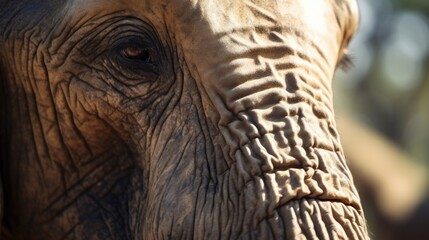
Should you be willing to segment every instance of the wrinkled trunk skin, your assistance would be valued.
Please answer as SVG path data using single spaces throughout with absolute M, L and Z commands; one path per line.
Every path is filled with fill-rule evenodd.
M 120 4 L 98 1 L 75 6 L 70 4 L 54 17 L 65 17 L 49 34 L 22 19 L 22 30 L 0 40 L 0 52 L 8 109 L 16 108 L 8 118 L 10 133 L 7 162 L 2 165 L 6 208 L 4 226 L 15 239 L 316 239 L 367 239 L 367 231 L 360 201 L 342 151 L 335 125 L 332 101 L 331 79 L 339 56 L 356 28 L 356 3 L 351 1 L 307 0 L 297 2 L 286 0 L 270 4 L 265 1 L 179 1 L 138 2 L 130 0 Z M 68 25 L 83 25 L 88 29 L 74 32 L 80 40 L 93 33 L 91 27 L 117 16 L 125 8 L 140 11 L 135 18 L 144 18 L 156 32 L 168 60 L 162 76 L 149 86 L 120 85 L 110 79 L 103 83 L 103 72 L 88 69 L 89 63 L 76 66 L 82 51 L 73 35 L 62 37 Z M 78 14 L 95 15 L 94 20 L 87 20 Z M 25 55 L 14 50 L 19 46 L 25 46 Z M 108 8 L 108 15 L 97 16 Z M 81 21 L 98 23 L 85 25 Z M 129 17 L 128 22 L 138 21 Z M 0 18 L 0 24 L 8 21 Z

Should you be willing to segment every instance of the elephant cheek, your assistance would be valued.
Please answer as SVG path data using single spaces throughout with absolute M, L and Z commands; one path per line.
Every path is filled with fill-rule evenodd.
M 213 158 L 214 154 L 208 135 L 207 126 L 202 126 L 204 121 L 200 121 L 201 113 L 197 110 L 202 109 L 198 104 L 202 101 L 195 101 L 191 98 L 196 95 L 183 94 L 175 103 L 162 125 L 155 130 L 155 135 L 151 137 L 151 149 L 149 159 L 144 166 L 147 178 L 145 182 L 147 194 L 144 199 L 137 199 L 134 203 L 142 211 L 133 213 L 136 223 L 141 225 L 139 232 L 143 233 L 143 239 L 167 239 L 172 237 L 181 236 L 185 239 L 193 239 L 195 227 L 197 215 L 206 214 L 196 208 L 198 204 L 210 199 L 214 200 L 214 179 L 210 176 L 215 176 L 213 171 L 215 162 Z M 196 105 L 189 105 L 192 101 Z M 188 85 L 188 89 L 194 87 Z M 182 107 L 186 105 L 191 107 Z

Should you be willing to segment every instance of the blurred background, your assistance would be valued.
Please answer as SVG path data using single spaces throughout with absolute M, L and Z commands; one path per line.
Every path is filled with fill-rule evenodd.
M 334 80 L 334 91 L 337 119 L 343 145 L 363 202 L 366 216 L 369 222 L 369 228 L 372 239 L 429 239 L 429 81 L 429 0 L 358 0 L 361 12 L 361 18 L 359 30 L 349 48 L 354 64 L 348 71 L 338 71 Z

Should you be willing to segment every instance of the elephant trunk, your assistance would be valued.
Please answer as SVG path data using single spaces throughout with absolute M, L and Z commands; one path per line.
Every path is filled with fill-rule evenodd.
M 221 186 L 230 186 L 220 190 L 221 200 L 217 208 L 220 212 L 216 219 L 220 219 L 226 215 L 231 216 L 232 221 L 219 221 L 226 224 L 220 228 L 231 232 L 233 238 L 238 237 L 280 239 L 301 235 L 310 239 L 318 237 L 328 238 L 364 239 L 366 235 L 365 221 L 357 192 L 353 185 L 353 180 L 344 158 L 335 125 L 332 107 L 331 91 L 325 83 L 329 73 L 312 66 L 304 61 L 291 60 L 279 57 L 264 58 L 262 53 L 256 57 L 241 58 L 224 65 L 217 65 L 215 71 L 208 71 L 204 79 L 216 79 L 207 82 L 212 84 L 207 91 L 219 114 L 217 125 L 223 138 L 222 151 L 228 166 L 226 172 L 220 174 L 219 181 Z M 212 222 L 215 227 L 217 220 L 206 218 L 203 222 Z M 243 234 L 235 236 L 233 232 Z

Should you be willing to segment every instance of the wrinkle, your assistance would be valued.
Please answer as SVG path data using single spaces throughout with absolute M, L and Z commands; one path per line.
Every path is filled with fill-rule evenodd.
M 128 166 L 125 166 L 117 163 L 117 156 L 107 157 L 110 153 L 106 153 L 106 156 L 101 156 L 100 155 L 101 159 L 98 164 L 91 169 L 85 176 L 81 176 L 81 179 L 73 184 L 67 187 L 67 193 L 62 192 L 58 194 L 55 198 L 42 209 L 40 213 L 41 214 L 40 218 L 42 223 L 47 223 L 51 221 L 55 218 L 57 214 L 66 211 L 80 198 L 85 195 L 88 190 L 96 185 L 100 180 L 117 172 L 117 168 L 123 169 L 125 173 L 121 174 L 126 174 Z
M 309 199 L 303 199 L 301 200 L 292 202 L 286 206 L 282 207 L 280 211 L 284 212 L 287 208 L 289 210 L 284 218 L 293 217 L 298 221 L 290 223 L 293 225 L 293 229 L 297 229 L 293 233 L 301 232 L 307 239 L 319 238 L 326 239 L 367 239 L 366 234 L 365 236 L 366 229 L 364 225 L 358 226 L 359 225 L 349 224 L 352 222 L 347 222 L 347 217 L 335 214 L 336 209 L 349 213 L 358 213 L 354 208 L 338 202 L 333 202 Z M 312 215 L 307 215 L 312 211 L 314 211 Z M 343 230 L 342 226 L 344 226 L 348 230 Z M 315 227 L 309 228 L 307 227 L 312 225 Z M 362 220 L 361 216 L 359 219 Z

